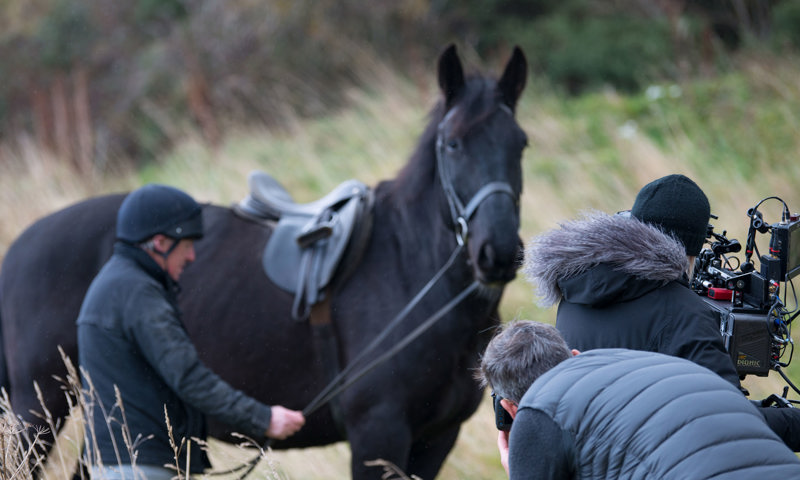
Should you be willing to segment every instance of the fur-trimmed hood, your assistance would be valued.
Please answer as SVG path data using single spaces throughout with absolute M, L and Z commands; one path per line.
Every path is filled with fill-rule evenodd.
M 560 224 L 560 228 L 549 231 L 533 238 L 526 249 L 523 270 L 524 276 L 534 285 L 542 306 L 550 306 L 559 302 L 563 296 L 559 283 L 578 276 L 601 264 L 620 274 L 659 285 L 682 278 L 686 271 L 687 261 L 684 247 L 680 241 L 659 229 L 634 218 L 592 211 L 583 214 L 581 218 Z M 617 284 L 616 289 L 623 290 L 626 286 Z

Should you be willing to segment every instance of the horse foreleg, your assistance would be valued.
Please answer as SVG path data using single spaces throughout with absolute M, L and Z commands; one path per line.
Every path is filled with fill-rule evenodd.
M 412 442 L 410 431 L 405 425 L 399 425 L 395 422 L 365 422 L 355 429 L 348 429 L 348 438 L 350 442 L 352 458 L 351 463 L 352 480 L 378 479 L 384 478 L 383 473 L 389 471 L 400 473 L 405 473 Z
M 414 475 L 425 480 L 434 479 L 439 472 L 447 456 L 456 442 L 460 427 L 458 424 L 449 429 L 432 438 L 420 439 L 412 444 L 406 473 L 410 475 Z

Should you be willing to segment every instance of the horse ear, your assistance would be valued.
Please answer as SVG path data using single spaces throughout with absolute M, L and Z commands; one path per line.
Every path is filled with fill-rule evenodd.
M 503 74 L 498 83 L 498 89 L 502 97 L 503 102 L 514 111 L 517 102 L 524 88 L 526 83 L 528 64 L 525 56 L 521 48 L 515 45 L 513 53 L 506 66 Z
M 456 48 L 454 44 L 450 44 L 440 56 L 438 64 L 438 78 L 439 86 L 445 100 L 445 109 L 449 110 L 455 99 L 462 90 L 465 84 L 463 69 L 461 62 L 456 52 Z

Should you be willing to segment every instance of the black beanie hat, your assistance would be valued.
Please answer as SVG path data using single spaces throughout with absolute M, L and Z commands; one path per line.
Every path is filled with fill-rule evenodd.
M 673 235 L 683 242 L 687 256 L 697 256 L 700 252 L 707 236 L 707 229 L 710 216 L 710 206 L 707 197 L 697 184 L 684 175 L 672 174 L 658 179 L 644 186 L 638 193 L 631 211 L 632 216 L 644 222 L 661 227 L 667 233 Z

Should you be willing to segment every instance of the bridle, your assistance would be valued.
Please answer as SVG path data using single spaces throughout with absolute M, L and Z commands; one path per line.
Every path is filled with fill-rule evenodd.
M 465 206 L 456 192 L 449 169 L 445 165 L 446 148 L 447 148 L 445 140 L 447 127 L 458 107 L 452 109 L 446 114 L 437 127 L 436 148 L 436 158 L 438 175 L 445 193 L 454 227 L 458 245 L 465 246 L 468 240 L 469 229 L 468 222 L 483 201 L 493 194 L 505 194 L 510 196 L 516 206 L 519 202 L 519 197 L 507 181 L 492 181 L 482 186 L 472 197 Z M 513 117 L 513 112 L 507 105 L 500 103 L 497 107 Z

